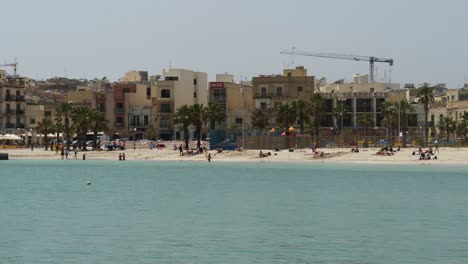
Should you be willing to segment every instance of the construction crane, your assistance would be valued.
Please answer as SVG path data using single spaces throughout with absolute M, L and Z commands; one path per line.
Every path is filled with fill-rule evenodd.
M 18 63 L 16 57 L 14 61 L 15 62 L 8 64 L 0 64 L 0 67 L 13 67 L 13 72 L 15 73 L 12 75 L 16 77 L 17 75 L 17 67 Z
M 393 59 L 386 59 L 378 58 L 371 56 L 351 55 L 347 54 L 327 53 L 316 53 L 301 51 L 296 51 L 294 47 L 293 49 L 289 51 L 287 50 L 281 51 L 280 54 L 287 54 L 292 56 L 296 55 L 309 56 L 327 58 L 339 59 L 359 61 L 369 61 L 370 65 L 370 81 L 374 83 L 374 62 L 380 62 L 389 63 L 390 66 L 393 66 Z

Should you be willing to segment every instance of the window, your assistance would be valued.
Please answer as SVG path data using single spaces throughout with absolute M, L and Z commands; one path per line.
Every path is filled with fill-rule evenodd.
M 197 92 L 194 92 L 194 98 L 197 98 Z
M 243 119 L 241 118 L 235 118 L 235 124 L 240 125 L 243 123 Z
M 303 87 L 299 86 L 298 88 L 297 86 L 297 92 L 303 92 Z
M 160 127 L 163 128 L 170 128 L 171 124 L 170 118 L 168 117 L 161 117 L 160 123 Z
M 165 80 L 172 81 L 178 81 L 178 77 L 165 77 Z
M 149 120 L 149 119 L 148 115 L 144 115 L 144 126 L 148 126 Z
M 161 104 L 160 107 L 160 112 L 165 113 L 170 113 L 171 111 L 171 105 L 167 103 L 163 103 L 165 104 Z
M 376 89 L 372 87 L 371 89 L 370 87 L 370 91 L 372 94 L 375 90 Z
M 169 98 L 171 97 L 170 92 L 170 90 L 168 89 L 162 89 L 161 92 L 161 98 Z
M 116 124 L 114 125 L 119 126 L 123 126 L 124 124 L 123 117 L 117 117 L 116 120 Z
M 151 87 L 147 87 L 146 94 L 148 99 L 149 98 L 151 97 Z
M 30 118 L 30 124 L 36 124 L 36 119 L 34 118 Z
M 197 85 L 197 79 L 194 79 L 193 82 L 194 85 Z
M 262 110 L 266 110 L 267 107 L 267 103 L 263 102 L 260 104 Z
M 261 93 L 262 95 L 266 95 L 267 93 L 267 88 L 265 87 L 261 87 Z
M 123 91 L 123 93 L 130 93 L 130 88 L 124 88 Z
M 291 72 L 288 72 L 287 75 L 287 77 L 291 77 L 292 76 Z
M 283 88 L 281 87 L 277 87 L 276 90 L 277 95 L 282 95 L 283 93 Z
M 116 107 L 120 109 L 123 108 L 123 104 L 122 103 L 118 103 L 117 102 Z

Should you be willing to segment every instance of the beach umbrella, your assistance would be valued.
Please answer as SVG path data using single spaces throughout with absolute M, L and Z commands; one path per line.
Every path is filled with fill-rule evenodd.
M 286 132 L 284 132 L 280 135 L 282 136 L 286 136 Z
M 7 139 L 5 135 L 0 135 L 0 140 L 4 140 Z
M 7 139 L 14 140 L 21 140 L 21 137 L 18 136 L 13 134 L 6 134 L 5 137 L 6 135 Z
M 290 131 L 288 132 L 294 132 L 295 130 L 295 128 L 291 126 L 288 130 Z

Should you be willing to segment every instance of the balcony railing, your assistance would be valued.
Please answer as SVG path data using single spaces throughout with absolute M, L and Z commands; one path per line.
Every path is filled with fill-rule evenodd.
M 221 96 L 211 96 L 210 99 L 211 102 L 226 102 L 226 97 L 224 96 L 225 97 Z
M 121 122 L 116 122 L 115 121 L 114 126 L 122 126 L 125 125 Z
M 7 115 L 15 115 L 16 113 L 17 112 L 13 109 L 7 109 L 6 112 Z
M 21 110 L 16 110 L 16 114 L 19 115 L 24 115 L 25 114 L 25 110 L 19 109 Z
M 16 101 L 23 102 L 25 101 L 25 96 L 21 95 L 17 96 L 16 97 Z
M 115 108 L 115 112 L 118 113 L 124 113 L 125 112 L 125 108 Z
M 257 98 L 281 98 L 288 97 L 286 93 L 282 92 L 278 92 L 274 93 L 256 93 L 255 96 Z
M 21 128 L 25 128 L 25 125 L 20 123 L 7 123 L 6 126 L 7 129 L 14 129 Z

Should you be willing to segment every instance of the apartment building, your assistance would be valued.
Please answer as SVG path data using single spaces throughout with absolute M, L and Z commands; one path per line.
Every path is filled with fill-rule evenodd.
M 308 99 L 314 92 L 315 81 L 314 80 L 314 76 L 307 76 L 307 70 L 303 66 L 299 66 L 294 69 L 286 69 L 283 71 L 283 75 L 261 75 L 252 79 L 254 104 L 256 109 L 265 108 L 272 108 L 281 103 L 290 102 L 300 99 Z
M 144 83 L 148 82 L 148 72 L 146 71 L 128 71 L 130 72 L 126 72 L 124 76 L 119 82 L 130 83 Z
M 19 77 L 6 77 L 0 85 L 0 129 L 1 133 L 17 133 L 25 129 L 25 110 L 26 106 L 25 99 L 25 83 L 23 78 Z
M 240 130 L 244 125 L 244 129 L 251 129 L 251 114 L 254 109 L 253 91 L 253 87 L 250 85 L 239 83 L 235 83 L 232 75 L 226 74 L 216 74 L 216 82 L 209 82 L 209 102 L 219 105 L 226 117 L 225 121 L 215 125 L 215 129 L 225 130 Z
M 158 134 L 161 139 L 169 140 L 176 139 L 183 139 L 184 137 L 182 129 L 180 125 L 174 123 L 174 115 L 177 111 L 177 109 L 183 105 L 192 105 L 196 103 L 206 105 L 208 101 L 207 96 L 208 92 L 207 85 L 207 73 L 194 71 L 183 69 L 165 69 L 161 80 L 156 81 L 157 92 L 156 93 L 156 98 L 153 98 L 153 112 L 157 123 L 156 128 Z M 193 128 L 190 132 L 193 137 Z

